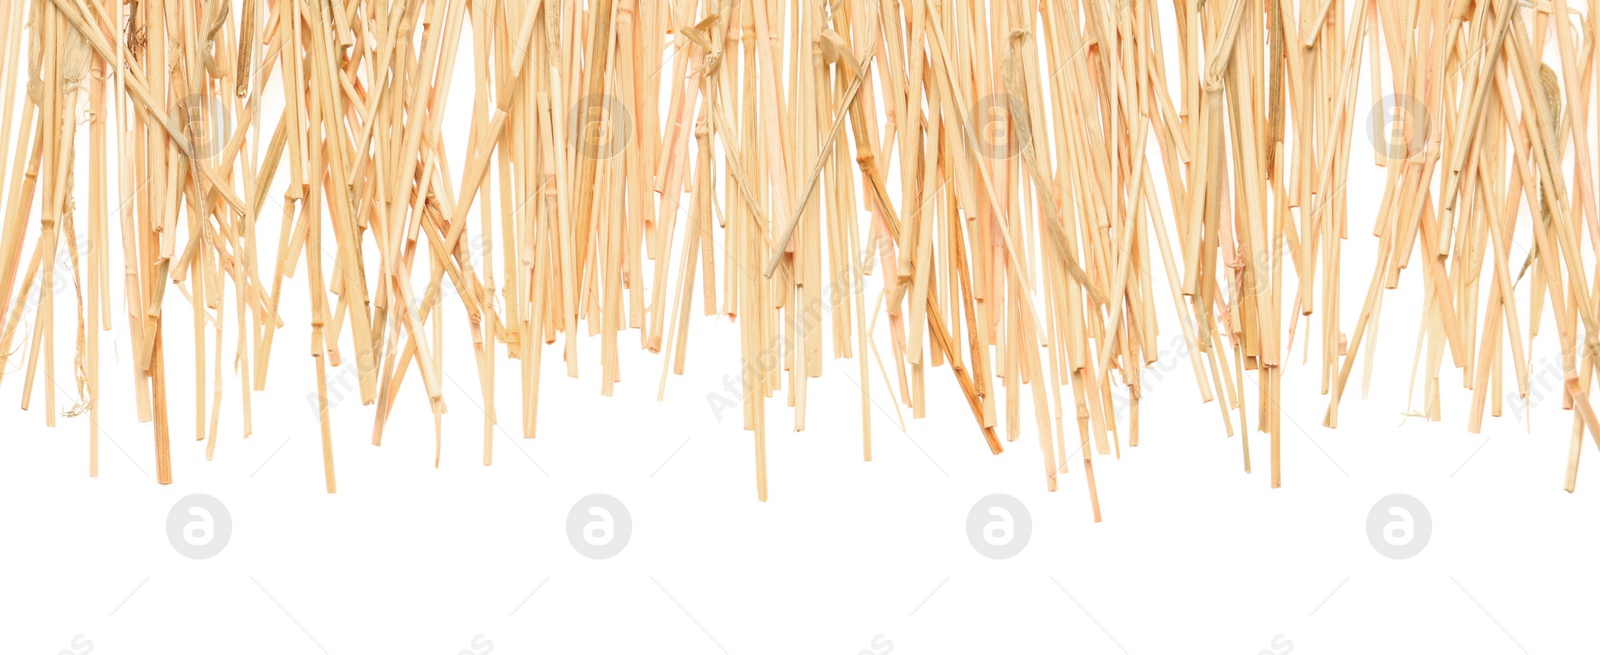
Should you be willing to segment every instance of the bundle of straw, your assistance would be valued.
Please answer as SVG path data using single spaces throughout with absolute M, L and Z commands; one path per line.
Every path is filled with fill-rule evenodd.
M 1441 421 L 1446 357 L 1471 393 L 1465 427 L 1478 432 L 1486 404 L 1499 416 L 1507 349 L 1518 394 L 1527 398 L 1532 340 L 1548 313 L 1562 354 L 1563 406 L 1574 411 L 1565 488 L 1573 489 L 1584 431 L 1600 445 L 1600 426 L 1587 393 L 1600 355 L 1600 262 L 1586 262 L 1600 241 L 1588 116 L 1595 89 L 1596 11 L 1510 0 L 1176 0 L 1172 3 L 907 0 L 306 0 L 22 0 L 0 11 L 0 81 L 5 97 L 0 152 L 13 152 L 0 235 L 0 360 L 26 358 L 22 406 L 43 386 L 46 418 L 87 413 L 92 476 L 101 420 L 151 422 L 159 482 L 171 483 L 171 408 L 191 409 L 210 459 L 221 433 L 249 436 L 253 393 L 267 390 L 275 336 L 289 303 L 308 307 L 327 491 L 335 490 L 328 368 L 353 366 L 378 445 L 401 394 L 425 399 L 434 414 L 437 466 L 446 401 L 443 316 L 465 316 L 483 404 L 483 463 L 490 464 L 496 421 L 537 434 L 541 359 L 554 347 L 568 376 L 580 373 L 579 341 L 598 338 L 601 393 L 626 379 L 618 358 L 626 329 L 662 361 L 658 387 L 686 371 L 694 311 L 738 322 L 742 426 L 754 433 L 756 497 L 767 499 L 768 400 L 782 393 L 799 431 L 811 411 L 808 386 L 830 360 L 856 359 L 863 459 L 872 459 L 873 372 L 895 405 L 923 417 L 929 383 L 959 388 L 984 448 L 996 454 L 1032 426 L 1049 490 L 1079 452 L 1094 518 L 1100 520 L 1092 460 L 1140 443 L 1141 368 L 1157 360 L 1160 331 L 1180 333 L 1202 402 L 1216 402 L 1223 434 L 1237 435 L 1246 472 L 1251 427 L 1268 434 L 1271 486 L 1280 486 L 1281 389 L 1296 336 L 1328 402 L 1323 425 L 1333 428 L 1357 360 L 1367 390 L 1384 297 L 1414 265 L 1424 294 L 1411 375 L 1424 374 L 1419 416 Z M 1349 237 L 1348 180 L 1385 180 L 1370 236 L 1353 246 L 1376 255 L 1358 316 L 1340 316 L 1343 252 Z M 73 368 L 81 403 L 57 410 L 52 261 L 67 247 L 79 325 Z M 136 416 L 101 416 L 100 340 L 115 325 L 127 337 Z M 167 345 L 194 348 L 193 404 L 168 395 Z M 502 353 L 519 366 L 518 413 L 500 414 L 494 370 Z M 446 157 L 446 107 L 471 108 L 464 161 Z M 1375 166 L 1351 161 L 1365 77 Z M 111 316 L 110 239 L 121 238 L 125 321 Z M 80 115 L 89 120 L 87 188 L 73 178 Z M 106 119 L 115 115 L 117 204 L 109 203 Z M 1521 232 L 1537 243 L 1514 276 L 1512 238 Z M 240 414 L 221 429 L 225 387 L 236 389 Z M 18 97 L 21 32 L 27 30 L 27 92 Z M 80 222 L 87 224 L 87 266 L 73 251 Z M 459 54 L 470 58 L 474 79 L 453 80 Z M 187 303 L 192 331 L 168 323 Z M 1176 319 L 1158 325 L 1157 308 L 1170 301 Z M 304 258 L 304 287 L 286 285 Z M 1113 394 L 1131 399 L 1124 423 Z

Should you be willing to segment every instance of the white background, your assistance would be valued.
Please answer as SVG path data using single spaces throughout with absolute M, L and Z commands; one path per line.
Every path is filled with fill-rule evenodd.
M 670 379 L 665 403 L 654 401 L 661 358 L 636 349 L 636 331 L 621 336 L 623 379 L 612 398 L 598 395 L 598 340 L 583 338 L 579 380 L 563 375 L 559 345 L 545 350 L 538 438 L 520 438 L 515 360 L 496 363 L 504 430 L 494 438 L 494 466 L 481 466 L 481 400 L 460 309 L 450 308 L 447 319 L 443 462 L 434 469 L 432 422 L 413 374 L 379 448 L 369 445 L 373 409 L 347 399 L 333 410 L 339 493 L 324 494 L 319 433 L 305 394 L 314 388 L 303 270 L 285 283 L 284 328 L 278 332 L 267 392 L 255 394 L 255 432 L 241 440 L 237 378 L 230 375 L 215 461 L 193 439 L 190 310 L 177 292 L 166 297 L 174 485 L 155 484 L 151 425 L 135 423 L 119 282 L 112 331 L 103 335 L 101 473 L 87 477 L 87 415 L 45 430 L 40 388 L 32 412 L 17 411 L 23 372 L 9 370 L 0 389 L 0 653 L 187 653 L 876 653 L 1068 652 L 1073 653 L 1571 653 L 1600 651 L 1600 570 L 1595 554 L 1600 492 L 1592 441 L 1575 495 L 1561 490 L 1571 416 L 1548 390 L 1527 415 L 1486 419 L 1482 436 L 1464 431 L 1469 394 L 1448 364 L 1442 374 L 1443 422 L 1408 417 L 1407 385 L 1420 305 L 1420 270 L 1413 266 L 1387 295 L 1371 395 L 1363 400 L 1353 378 L 1337 431 L 1324 429 L 1314 366 L 1299 363 L 1303 325 L 1283 385 L 1283 488 L 1269 489 L 1267 435 L 1250 433 L 1254 474 L 1242 471 L 1240 437 L 1224 437 L 1216 404 L 1200 404 L 1157 270 L 1163 360 L 1146 374 L 1141 446 L 1094 458 L 1104 522 L 1092 522 L 1081 462 L 1074 455 L 1056 493 L 1046 493 L 1032 421 L 1001 456 L 990 456 L 946 368 L 928 371 L 928 416 L 898 429 L 886 387 L 873 367 L 875 459 L 862 463 L 856 362 L 831 360 L 813 385 L 806 431 L 794 434 L 782 394 L 768 403 L 771 501 L 755 498 L 752 438 L 733 409 L 719 422 L 704 398 L 738 370 L 737 325 L 695 315 L 686 376 Z M 1342 322 L 1351 329 L 1371 270 L 1374 241 L 1366 232 L 1384 184 L 1359 121 L 1355 127 Z M 612 559 L 587 560 L 568 542 L 566 519 L 576 500 L 597 492 L 619 498 L 632 516 L 632 540 Z M 980 497 L 1007 493 L 1025 503 L 1033 534 L 1016 558 L 987 560 L 968 542 L 966 517 Z M 1419 498 L 1432 518 L 1432 534 L 1419 556 L 1391 561 L 1369 543 L 1366 520 L 1376 501 L 1395 492 Z M 226 504 L 233 533 L 219 556 L 186 559 L 168 542 L 166 517 L 180 498 L 197 493 Z M 465 41 L 445 126 L 458 172 L 470 113 L 471 50 Z M 58 344 L 70 344 L 70 286 L 57 295 Z M 1534 343 L 1534 374 L 1556 356 L 1553 328 Z M 70 345 L 57 345 L 63 405 L 70 405 Z M 271 261 L 277 194 L 264 211 L 262 257 Z M 1530 238 L 1523 225 L 1511 261 L 1520 263 Z M 1363 120 L 1371 103 L 1364 80 L 1356 104 Z M 1247 384 L 1251 425 L 1256 425 L 1254 375 Z

